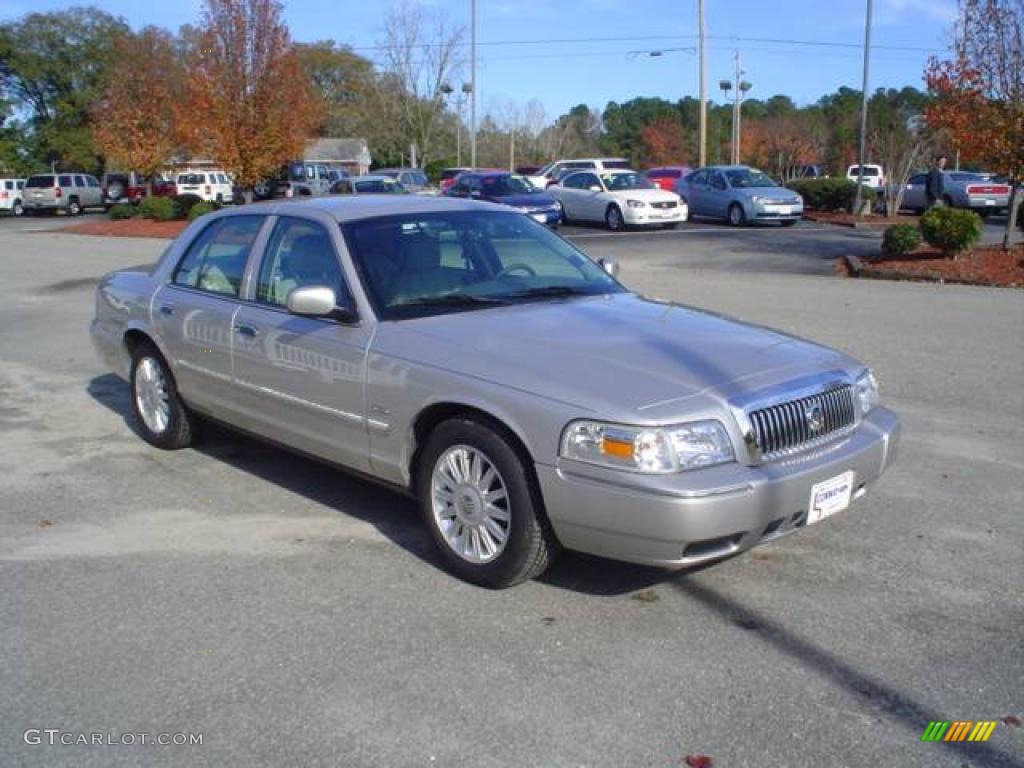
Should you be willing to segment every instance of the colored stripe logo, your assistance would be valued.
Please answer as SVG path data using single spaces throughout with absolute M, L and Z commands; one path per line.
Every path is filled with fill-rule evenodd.
M 942 741 L 947 742 L 987 742 L 993 731 L 998 721 L 930 721 L 921 738 L 921 741 L 932 742 Z

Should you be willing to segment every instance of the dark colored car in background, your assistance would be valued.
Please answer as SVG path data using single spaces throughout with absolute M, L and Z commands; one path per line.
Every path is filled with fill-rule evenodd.
M 455 182 L 457 176 L 472 169 L 468 167 L 450 167 L 442 170 L 439 183 L 442 193 L 451 187 Z
M 537 221 L 553 228 L 557 228 L 564 218 L 561 205 L 552 195 L 534 186 L 524 177 L 504 171 L 461 173 L 455 183 L 446 192 L 446 196 L 477 199 L 507 205 L 522 211 Z

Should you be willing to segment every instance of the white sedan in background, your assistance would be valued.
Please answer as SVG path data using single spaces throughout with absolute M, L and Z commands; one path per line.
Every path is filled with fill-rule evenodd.
M 610 170 L 606 171 L 581 171 L 565 176 L 560 183 L 549 187 L 547 191 L 562 204 L 564 221 L 602 221 L 614 232 L 630 226 L 661 226 L 671 229 L 688 218 L 688 207 L 678 194 L 661 189 L 637 172 L 630 170 Z

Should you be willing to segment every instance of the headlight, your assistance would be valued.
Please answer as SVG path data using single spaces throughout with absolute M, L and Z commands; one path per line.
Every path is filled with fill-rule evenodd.
M 861 415 L 865 415 L 871 411 L 879 402 L 879 391 L 877 381 L 873 374 L 870 370 L 866 370 L 856 381 L 856 393 L 860 408 Z
M 580 461 L 649 474 L 673 473 L 728 462 L 734 459 L 732 444 L 723 425 L 719 421 L 709 420 L 658 428 L 624 426 L 591 421 L 576 421 L 569 424 L 562 437 L 561 456 Z
M 633 208 L 642 208 L 646 206 L 645 202 L 638 200 L 626 200 L 628 207 Z

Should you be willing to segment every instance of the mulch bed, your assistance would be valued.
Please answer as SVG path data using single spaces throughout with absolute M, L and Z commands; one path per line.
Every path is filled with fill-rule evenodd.
M 847 274 L 853 276 L 884 279 L 929 281 L 1005 287 L 1024 288 L 1024 244 L 1016 244 L 1007 252 L 997 245 L 979 246 L 962 254 L 956 259 L 944 257 L 940 252 L 932 248 L 923 246 L 910 254 L 902 256 L 880 256 L 864 260 L 846 256 L 843 262 Z
M 177 237 L 187 226 L 189 222 L 183 220 L 165 221 L 156 221 L 148 219 L 133 219 L 120 220 L 106 219 L 79 222 L 62 228 L 61 232 L 65 233 L 85 235 L 131 237 L 160 238 L 172 239 Z
M 874 214 L 858 217 L 846 212 L 804 211 L 804 218 L 813 221 L 847 227 L 882 230 L 894 224 L 906 224 L 917 225 L 920 217 L 911 215 L 899 215 L 892 218 Z

